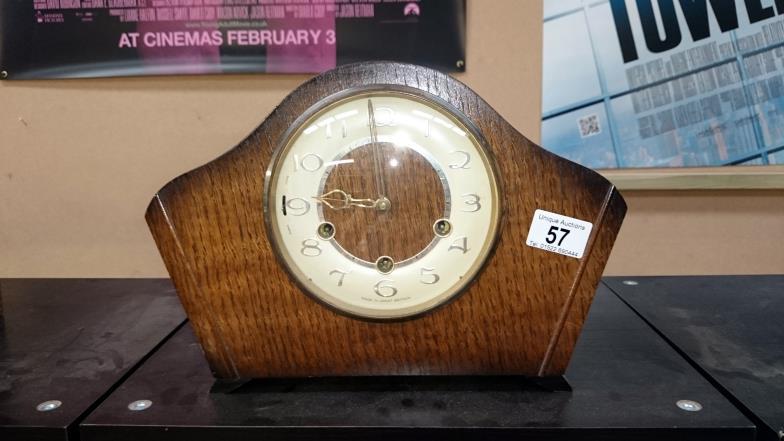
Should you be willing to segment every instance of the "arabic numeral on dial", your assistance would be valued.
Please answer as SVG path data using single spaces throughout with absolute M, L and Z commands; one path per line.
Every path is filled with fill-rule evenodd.
M 396 124 L 396 115 L 394 110 L 388 107 L 382 107 L 376 107 L 374 110 L 374 120 L 376 127 L 395 126 Z
M 330 271 L 329 275 L 339 274 L 339 277 L 337 285 L 339 287 L 343 286 L 343 282 L 345 277 L 350 272 L 339 270 L 340 269 L 336 269 L 331 271 Z
M 458 238 L 454 241 L 453 242 L 448 249 L 448 251 L 455 249 L 462 251 L 463 254 L 468 253 L 469 249 L 467 245 L 467 237 L 463 236 L 463 237 Z
M 308 257 L 316 257 L 321 255 L 322 251 L 319 246 L 318 240 L 314 239 L 304 239 L 302 243 L 301 253 Z
M 388 283 L 392 283 L 395 280 L 387 279 L 382 279 L 374 285 L 374 290 L 377 295 L 381 297 L 385 297 L 386 298 L 395 296 L 398 292 L 397 288 L 396 288 Z
M 480 210 L 482 206 L 480 202 L 480 197 L 476 194 L 463 194 L 464 202 L 470 208 L 461 210 L 461 211 L 466 212 L 476 212 Z
M 325 128 L 325 135 L 327 139 L 333 138 L 332 137 L 332 124 L 328 122 Z
M 310 203 L 304 199 L 300 198 L 293 198 L 286 200 L 284 195 L 284 207 L 283 214 L 285 215 L 290 214 L 294 216 L 302 216 L 308 213 L 311 207 Z
M 420 269 L 420 282 L 424 284 L 430 285 L 438 283 L 440 279 L 439 275 L 434 273 L 435 269 L 433 268 L 427 268 L 425 267 Z
M 319 156 L 315 154 L 310 153 L 300 157 L 295 154 L 293 158 L 294 162 L 294 170 L 299 171 L 300 169 L 304 170 L 308 172 L 315 172 L 322 168 L 324 164 L 324 160 Z
M 464 151 L 454 151 L 450 154 L 455 154 L 463 156 L 462 162 L 459 161 L 455 163 L 449 165 L 449 169 L 470 169 L 470 164 L 471 157 L 469 153 Z

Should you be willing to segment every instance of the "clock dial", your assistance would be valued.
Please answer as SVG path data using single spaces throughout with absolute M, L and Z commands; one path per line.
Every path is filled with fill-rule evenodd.
M 461 291 L 475 277 L 491 251 L 497 233 L 500 216 L 499 190 L 491 161 L 478 133 L 467 126 L 457 112 L 435 101 L 406 92 L 388 91 L 359 93 L 308 111 L 308 116 L 279 149 L 267 174 L 266 211 L 270 235 L 284 264 L 307 292 L 341 312 L 368 319 L 394 319 L 418 315 L 446 302 Z

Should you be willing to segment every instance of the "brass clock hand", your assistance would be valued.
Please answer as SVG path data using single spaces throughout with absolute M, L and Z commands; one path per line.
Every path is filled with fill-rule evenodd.
M 376 200 L 368 199 L 361 199 L 353 198 L 351 194 L 339 189 L 334 189 L 320 196 L 315 196 L 312 198 L 331 208 L 337 210 L 347 209 L 352 207 L 369 208 L 378 208 L 377 206 L 381 199 Z
M 371 139 L 371 143 L 373 147 L 374 159 L 374 175 L 379 196 L 374 207 L 380 211 L 386 211 L 391 208 L 391 204 L 387 196 L 385 181 L 383 175 L 383 154 L 378 140 L 376 123 L 374 113 L 374 108 L 371 99 L 368 99 L 368 115 Z

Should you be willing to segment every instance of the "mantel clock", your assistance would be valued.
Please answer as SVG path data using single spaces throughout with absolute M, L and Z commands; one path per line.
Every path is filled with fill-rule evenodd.
M 380 375 L 439 375 L 508 374 L 545 377 L 563 374 L 626 209 L 616 189 L 597 173 L 549 153 L 525 138 L 468 87 L 445 75 L 423 67 L 395 63 L 373 62 L 344 66 L 318 76 L 296 89 L 241 143 L 221 157 L 168 183 L 154 198 L 147 211 L 147 221 L 214 373 L 220 378 Z

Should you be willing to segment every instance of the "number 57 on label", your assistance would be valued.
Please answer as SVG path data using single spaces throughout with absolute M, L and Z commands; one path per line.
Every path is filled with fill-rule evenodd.
M 592 223 L 563 215 L 542 210 L 535 211 L 526 241 L 526 245 L 551 252 L 576 258 L 582 258 L 592 229 Z

